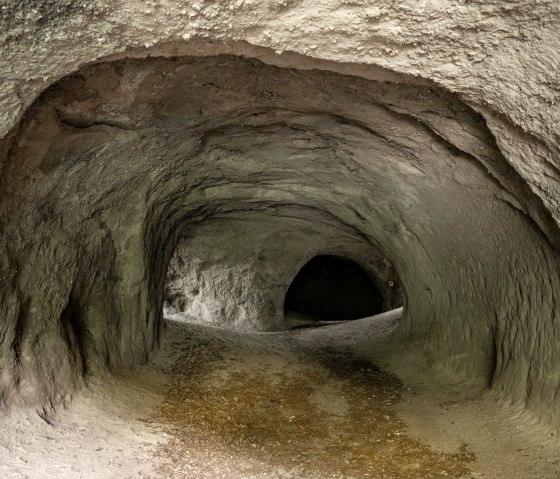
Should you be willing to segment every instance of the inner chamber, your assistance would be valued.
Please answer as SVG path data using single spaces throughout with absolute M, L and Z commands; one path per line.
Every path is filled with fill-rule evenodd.
M 317 321 L 336 321 L 357 319 L 375 315 L 381 312 L 383 302 L 380 290 L 367 273 L 356 263 L 349 259 L 341 257 L 325 255 L 318 255 L 304 265 L 290 286 L 286 295 L 284 308 L 286 315 L 293 315 Z
M 330 319 L 329 310 L 340 319 L 355 319 L 402 306 L 402 296 L 398 274 L 389 259 L 371 242 L 359 235 L 345 223 L 323 212 L 296 207 L 282 206 L 270 211 L 239 211 L 203 219 L 184 228 L 169 264 L 165 281 L 164 296 L 164 315 L 179 314 L 191 321 L 211 324 L 224 328 L 252 331 L 269 331 L 286 330 L 299 325 L 301 320 Z M 292 311 L 285 311 L 291 297 L 294 301 Z

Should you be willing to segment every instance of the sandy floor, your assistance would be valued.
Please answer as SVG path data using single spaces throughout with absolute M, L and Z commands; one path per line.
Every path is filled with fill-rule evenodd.
M 369 478 L 560 478 L 560 447 L 553 433 L 533 425 L 489 397 L 458 385 L 441 387 L 419 377 L 389 374 L 371 365 L 362 346 L 365 333 L 380 336 L 390 331 L 398 315 L 390 313 L 374 318 L 285 333 L 242 334 L 169 319 L 164 345 L 152 364 L 128 374 L 91 378 L 89 388 L 77 394 L 70 406 L 45 422 L 35 412 L 14 413 L 0 422 L 0 477 L 13 478 Z

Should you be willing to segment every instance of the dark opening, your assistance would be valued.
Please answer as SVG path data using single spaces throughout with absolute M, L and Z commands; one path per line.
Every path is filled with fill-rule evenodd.
M 313 258 L 302 268 L 290 286 L 286 295 L 284 306 L 285 314 L 297 316 L 319 321 L 350 320 L 371 316 L 382 312 L 382 297 L 378 288 L 369 276 L 359 265 L 352 261 L 341 257 L 321 255 Z

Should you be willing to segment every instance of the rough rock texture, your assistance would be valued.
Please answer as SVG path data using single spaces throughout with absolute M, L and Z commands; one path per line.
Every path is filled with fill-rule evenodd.
M 527 188 L 548 211 L 540 211 L 524 197 L 518 199 L 548 234 L 558 239 L 554 226 L 560 223 L 560 203 L 558 131 L 560 123 L 560 110 L 558 101 L 560 57 L 557 46 L 560 41 L 560 5 L 554 0 L 527 2 L 523 0 L 482 2 L 442 0 L 427 2 L 360 1 L 330 0 L 309 3 L 301 0 L 260 1 L 256 0 L 179 2 L 164 0 L 141 2 L 133 0 L 88 0 L 83 2 L 42 0 L 7 0 L 0 7 L 1 57 L 0 114 L 0 136 L 7 134 L 40 92 L 54 81 L 90 62 L 108 57 L 118 58 L 156 54 L 168 55 L 232 53 L 261 59 L 274 64 L 304 68 L 321 68 L 373 78 L 395 78 L 389 71 L 379 71 L 380 67 L 431 81 L 458 94 L 482 114 L 507 161 L 507 169 L 519 174 Z M 500 180 L 504 173 L 487 166 Z
M 235 329 L 272 331 L 288 329 L 292 324 L 284 315 L 284 299 L 290 285 L 302 267 L 315 255 L 328 254 L 346 257 L 356 262 L 368 273 L 382 293 L 384 311 L 402 306 L 399 278 L 386 257 L 370 242 L 334 218 L 314 210 L 308 211 L 295 208 L 270 208 L 261 213 L 246 213 L 211 219 L 189 227 L 182 237 L 170 262 L 165 285 L 165 305 L 201 321 Z
M 480 376 L 500 395 L 546 419 L 560 420 L 558 364 L 560 360 L 558 227 L 560 216 L 558 129 L 559 5 L 554 1 L 472 2 L 300 2 L 137 2 L 133 1 L 39 2 L 4 1 L 1 12 L 0 150 L 0 392 L 3 402 L 57 403 L 81 383 L 85 371 L 144 361 L 158 343 L 165 269 L 183 225 L 218 214 L 290 206 L 323 212 L 379 246 L 398 271 L 406 292 L 406 314 L 393 340 L 393 352 L 461 376 Z M 98 59 L 149 56 L 211 55 L 222 52 L 257 58 L 283 69 L 233 57 L 154 59 L 83 66 Z M 80 67 L 81 71 L 49 89 L 36 105 L 30 106 L 42 90 Z

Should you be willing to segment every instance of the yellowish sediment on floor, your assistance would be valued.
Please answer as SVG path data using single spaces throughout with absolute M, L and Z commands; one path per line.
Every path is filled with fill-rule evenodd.
M 390 333 L 398 316 L 383 316 L 323 327 L 273 334 L 241 333 L 170 319 L 161 350 L 151 364 L 133 371 L 91 378 L 88 387 L 67 407 L 45 421 L 34 412 L 30 415 L 20 412 L 1 421 L 0 476 L 16 479 L 43 478 L 172 479 L 287 479 L 418 478 L 557 479 L 560 473 L 558 462 L 558 442 L 555 435 L 529 423 L 527 416 L 516 416 L 514 409 L 467 385 L 436 383 L 433 377 L 395 371 L 398 377 L 359 359 L 367 358 L 364 343 Z
M 275 335 L 270 352 L 249 343 L 247 351 L 226 352 L 220 360 L 204 364 L 208 352 L 202 347 L 188 351 L 174 372 L 172 388 L 157 417 L 171 435 L 171 440 L 160 448 L 161 473 L 170 477 L 181 467 L 192 449 L 208 451 L 213 460 L 236 458 L 239 470 L 231 472 L 242 477 L 270 477 L 373 478 L 410 478 L 469 477 L 469 465 L 475 458 L 465 445 L 454 453 L 440 452 L 410 437 L 394 406 L 401 400 L 399 380 L 368 363 L 352 360 L 344 351 L 322 350 L 307 355 L 291 344 L 287 336 Z

